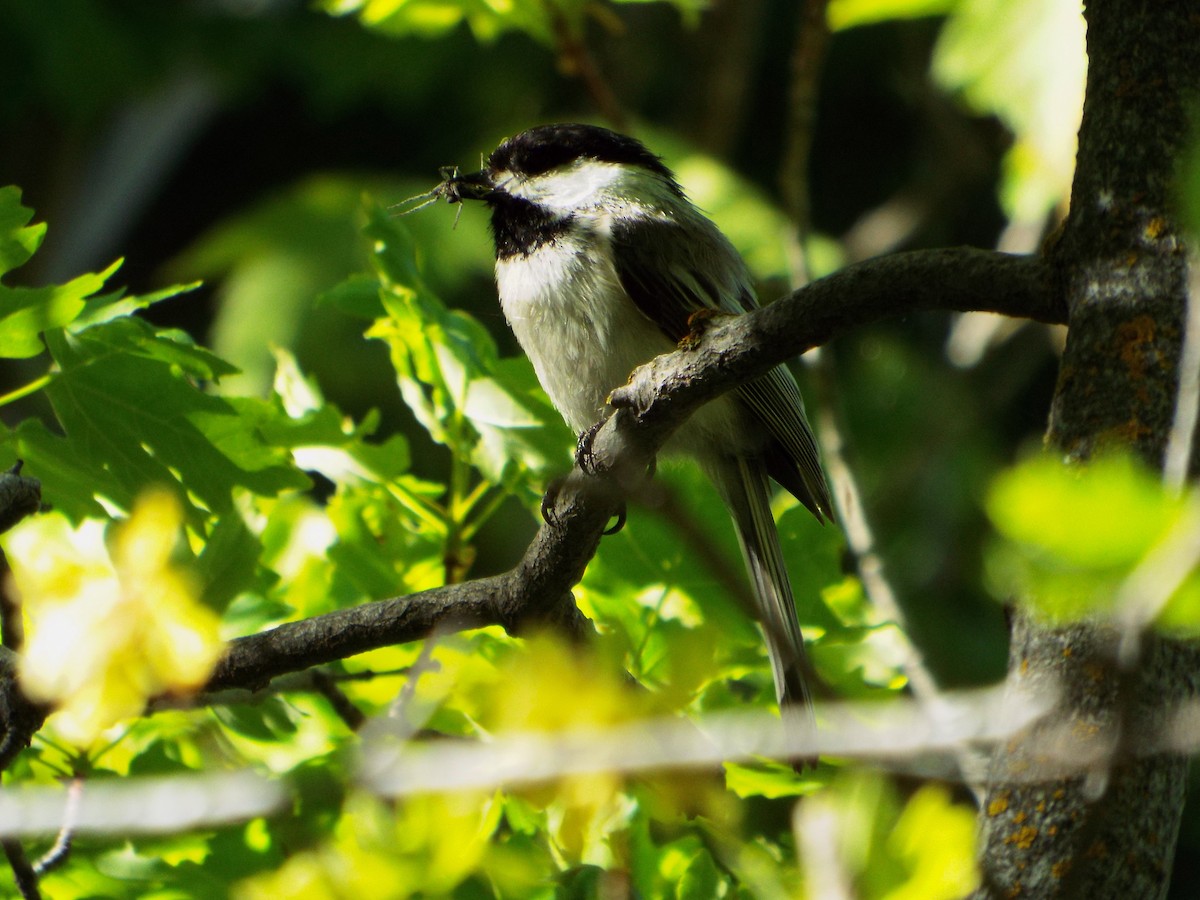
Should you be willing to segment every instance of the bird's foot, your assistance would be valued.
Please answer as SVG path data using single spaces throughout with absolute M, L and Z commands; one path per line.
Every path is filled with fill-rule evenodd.
M 555 511 L 557 500 L 566 479 L 560 476 L 551 480 L 547 487 L 540 504 L 540 512 L 543 522 L 552 527 L 556 527 L 560 524 Z
M 597 473 L 596 460 L 594 449 L 595 437 L 603 426 L 606 420 L 602 420 L 594 424 L 579 435 L 575 455 L 575 462 L 586 474 L 593 475 Z
M 682 349 L 689 349 L 697 345 L 702 339 L 704 334 L 712 320 L 730 315 L 724 311 L 706 308 L 702 308 L 692 313 L 687 320 L 689 331 L 677 344 Z

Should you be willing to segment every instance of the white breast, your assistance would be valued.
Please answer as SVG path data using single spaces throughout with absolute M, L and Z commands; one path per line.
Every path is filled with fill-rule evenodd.
M 496 262 L 496 277 L 501 306 L 518 341 L 533 364 L 542 387 L 572 429 L 579 434 L 601 419 L 610 390 L 625 383 L 635 368 L 675 346 L 627 297 L 606 252 L 582 254 L 582 241 L 605 242 L 605 237 L 596 234 L 565 237 L 524 257 L 518 256 Z M 719 441 L 732 442 L 743 431 L 733 403 L 720 399 L 702 410 L 675 438 L 668 449 L 702 455 L 706 438 L 717 431 Z
M 608 392 L 625 382 L 634 367 L 673 348 L 671 343 L 634 305 L 624 292 L 610 263 L 585 265 L 578 239 L 568 238 L 540 248 L 525 256 L 496 261 L 496 278 L 502 309 L 520 345 L 532 362 L 543 389 L 571 427 L 580 433 L 600 419 Z M 606 254 L 589 254 L 590 260 L 607 260 Z

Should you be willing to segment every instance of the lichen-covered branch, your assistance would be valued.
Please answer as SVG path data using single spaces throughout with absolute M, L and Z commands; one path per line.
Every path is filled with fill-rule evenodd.
M 1132 449 L 1152 465 L 1161 466 L 1172 422 L 1186 299 L 1186 253 L 1173 212 L 1174 167 L 1187 133 L 1187 111 L 1200 85 L 1200 18 L 1190 4 L 1146 4 L 1138 0 L 1089 0 L 1086 9 L 1090 66 L 1069 219 L 1046 255 L 1070 315 L 1068 338 L 1049 421 L 1049 441 L 1080 461 L 1106 445 Z M 1117 634 L 1088 625 L 1051 629 L 1018 615 L 1010 655 L 1010 674 L 1030 682 L 1053 681 L 1064 690 L 1064 703 L 1047 728 L 1069 724 L 1082 741 L 1111 742 L 1111 763 L 1084 777 L 1049 779 L 1038 784 L 1006 785 L 1009 776 L 1035 760 L 1041 727 L 995 752 L 990 791 L 981 811 L 981 858 L 986 880 L 977 897 L 1106 898 L 1162 898 L 1168 886 L 1185 788 L 1186 758 L 1165 753 L 1132 759 L 1128 752 L 1185 698 L 1195 696 L 1200 669 L 1196 648 L 1159 639 L 1148 640 L 1135 668 L 1116 664 Z

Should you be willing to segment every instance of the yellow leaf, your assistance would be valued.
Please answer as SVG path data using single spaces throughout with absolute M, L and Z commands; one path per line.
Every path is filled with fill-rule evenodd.
M 905 864 L 910 874 L 908 881 L 885 894 L 884 900 L 950 900 L 970 894 L 978 886 L 979 877 L 975 862 L 975 815 L 966 807 L 954 804 L 945 789 L 935 786 L 926 786 L 913 795 L 899 818 L 888 842 L 890 851 Z
M 200 603 L 191 575 L 172 561 L 172 552 L 182 526 L 182 510 L 175 496 L 165 491 L 151 491 L 138 500 L 128 521 L 118 527 L 111 552 L 105 543 L 103 522 L 88 521 L 75 528 L 60 514 L 50 513 L 27 520 L 5 536 L 4 545 L 29 624 L 29 634 L 21 665 L 22 685 L 33 699 L 56 705 L 55 727 L 65 739 L 85 746 L 98 738 L 104 730 L 124 718 L 140 714 L 150 696 L 199 688 L 207 679 L 222 650 L 216 615 Z

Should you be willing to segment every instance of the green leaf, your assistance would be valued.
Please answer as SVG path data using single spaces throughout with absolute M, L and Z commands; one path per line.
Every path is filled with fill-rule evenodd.
M 96 464 L 84 446 L 61 435 L 50 432 L 40 420 L 30 418 L 24 421 L 7 437 L 13 453 L 5 465 L 18 458 L 25 460 L 25 472 L 41 480 L 43 500 L 66 515 L 75 524 L 86 518 L 106 519 L 109 513 L 97 498 L 122 498 L 125 509 L 131 508 L 133 499 L 121 484 L 115 474 Z
M 1111 610 L 1118 586 L 1177 521 L 1183 502 L 1166 491 L 1156 476 L 1126 455 L 1103 456 L 1084 464 L 1069 466 L 1048 455 L 1035 457 L 998 476 L 987 497 L 987 511 L 1002 540 L 992 547 L 988 560 L 988 571 L 994 590 L 1005 599 L 1012 594 L 1054 620 L 1070 620 Z
M 828 779 L 800 775 L 790 766 L 768 760 L 752 764 L 745 764 L 726 762 L 724 766 L 727 787 L 740 798 L 759 796 L 773 799 L 782 797 L 807 795 L 825 786 Z
M 121 849 L 98 856 L 96 863 L 97 869 L 104 874 L 122 881 L 145 882 L 155 881 L 170 875 L 171 867 L 157 856 L 142 855 L 129 845 Z
M 182 485 L 209 510 L 221 513 L 231 511 L 234 488 L 244 488 L 256 494 L 272 496 L 284 490 L 304 488 L 308 481 L 293 467 L 286 451 L 271 445 L 263 437 L 264 427 L 285 414 L 264 401 L 223 399 L 200 392 L 177 367 L 159 359 L 111 351 L 111 342 L 96 338 L 97 332 L 126 328 L 120 321 L 90 329 L 81 337 L 62 335 L 50 341 L 53 356 L 63 372 L 45 389 L 59 419 L 88 473 L 87 479 L 116 489 L 107 499 L 127 510 L 138 492 L 153 484 Z
M 710 852 L 706 849 L 701 849 L 691 859 L 677 882 L 674 895 L 677 900 L 709 900 L 722 895 L 722 888 L 726 886 L 726 880 L 717 867 Z
M 979 884 L 979 875 L 975 862 L 975 817 L 972 811 L 951 801 L 949 793 L 940 786 L 931 785 L 919 789 L 909 800 L 887 841 L 887 849 L 898 859 L 908 872 L 908 880 L 885 893 L 885 900 L 949 900 L 970 895 Z
M 240 514 L 232 512 L 218 517 L 216 524 L 209 533 L 203 549 L 198 556 L 194 571 L 201 581 L 199 595 L 205 604 L 214 609 L 223 610 L 240 593 L 253 587 L 263 587 L 259 580 L 259 558 L 262 551 L 261 541 L 246 525 Z
M 33 216 L 33 211 L 20 204 L 21 190 L 14 186 L 0 187 L 0 276 L 24 264 L 36 251 L 44 238 L 47 228 L 45 222 L 31 226 L 27 224 Z
M 244 737 L 266 742 L 290 738 L 296 734 L 297 728 L 284 700 L 279 697 L 268 697 L 262 702 L 252 706 L 239 704 L 213 707 L 213 714 L 223 726 Z
M 626 528 L 602 541 L 596 556 L 587 568 L 577 596 L 583 610 L 629 649 L 631 672 L 651 685 L 694 693 L 713 680 L 744 674 L 748 665 L 758 668 L 769 681 L 768 665 L 760 632 L 720 575 L 729 574 L 744 598 L 748 598 L 748 586 L 729 515 L 706 477 L 692 464 L 661 466 L 657 476 L 669 492 L 667 504 L 656 509 L 631 505 Z M 704 522 L 703 543 L 687 530 L 680 531 L 679 522 Z
M 239 372 L 235 367 L 209 350 L 199 345 L 185 331 L 159 328 L 138 317 L 104 319 L 77 329 L 78 321 L 66 330 L 74 337 L 72 345 L 79 348 L 76 352 L 64 347 L 64 352 L 93 357 L 126 354 L 162 362 L 193 378 L 205 381 L 215 381 Z
M 826 790 L 806 798 L 796 818 L 803 864 L 807 867 L 826 865 L 826 857 L 803 858 L 806 830 L 817 829 L 822 847 L 830 843 L 847 881 L 855 886 L 855 895 L 866 900 L 916 900 L 921 897 L 942 900 L 969 895 L 979 880 L 974 866 L 974 816 L 970 810 L 951 803 L 947 792 L 939 787 L 926 787 L 917 791 L 903 808 L 894 785 L 878 773 L 848 772 L 839 775 Z
M 11 288 L 0 285 L 0 356 L 21 359 L 38 355 L 44 348 L 40 335 L 46 331 L 63 327 L 74 321 L 85 309 L 85 299 L 99 291 L 107 279 L 122 264 L 119 260 L 100 273 L 82 275 L 63 285 L 37 288 Z
M 372 215 L 366 233 L 375 248 L 375 265 L 383 283 L 382 300 L 388 317 L 377 320 L 367 335 L 387 343 L 404 401 L 433 438 L 473 464 L 490 481 L 511 486 L 531 471 L 540 472 L 562 464 L 573 441 L 539 389 L 527 359 L 499 361 L 494 341 L 484 327 L 467 313 L 447 308 L 429 289 L 417 264 L 414 246 L 408 232 L 378 209 Z
M 337 15 L 355 14 L 365 27 L 393 36 L 416 35 L 429 38 L 443 35 L 465 21 L 480 40 L 490 40 L 507 30 L 519 30 L 538 41 L 548 44 L 552 41 L 551 13 L 554 7 L 579 6 L 577 0 L 556 0 L 553 6 L 543 0 L 510 0 L 504 4 L 480 3 L 472 0 L 334 0 L 320 0 L 319 5 L 329 13 Z
M 405 487 L 421 489 L 405 476 L 389 490 L 374 484 L 350 485 L 339 491 L 329 503 L 329 517 L 336 530 L 337 540 L 327 549 L 328 560 L 334 564 L 333 591 L 336 595 L 374 599 L 410 593 L 443 584 L 445 579 L 444 526 L 430 519 L 412 515 L 413 507 L 402 504 L 399 491 Z
M 845 540 L 839 527 L 819 524 L 807 509 L 788 495 L 783 501 L 787 508 L 776 517 L 780 540 L 786 558 L 791 561 L 789 572 L 801 624 L 805 626 L 816 626 L 827 632 L 834 632 L 846 626 L 872 621 L 870 605 L 862 591 L 845 590 L 842 562 Z M 830 606 L 831 601 L 839 604 L 836 613 Z M 855 578 L 852 587 L 859 586 Z
M 997 528 L 1007 539 L 1044 551 L 1079 567 L 1100 567 L 1127 566 L 1141 558 L 1170 525 L 1181 504 L 1164 490 L 1159 479 L 1127 455 L 1103 456 L 1086 464 L 1066 465 L 1051 455 L 1040 455 L 998 476 L 989 493 L 986 510 Z
M 109 278 L 121 265 L 120 259 L 101 272 L 82 275 L 64 284 L 36 288 L 0 286 L 0 357 L 26 358 L 38 355 L 44 348 L 40 335 L 45 331 L 65 327 L 76 333 L 102 323 L 129 316 L 137 311 L 191 289 L 197 285 L 177 286 L 142 296 L 124 296 L 123 290 L 97 295 Z M 0 189 L 0 275 L 26 261 L 39 246 L 45 231 L 45 225 L 23 227 L 32 215 L 32 211 L 19 205 L 20 191 L 12 187 Z
M 908 19 L 947 14 L 959 4 L 960 0 L 831 0 L 827 9 L 827 18 L 830 29 L 834 31 L 896 19 Z
M 1039 223 L 1053 206 L 1063 202 L 1069 194 L 1087 67 L 1084 24 L 1079 0 L 961 0 L 944 26 L 935 50 L 932 68 L 935 79 L 948 90 L 958 92 L 977 113 L 998 116 L 1013 133 L 1016 141 L 1005 157 L 1001 197 L 1006 213 L 1019 222 Z
M 155 304 L 181 295 L 197 289 L 202 283 L 197 281 L 187 284 L 171 286 L 145 295 L 125 295 L 123 291 L 117 291 L 88 299 L 83 311 L 71 325 L 71 330 L 76 332 L 89 327 L 132 315 Z
M 1200 632 L 1200 570 L 1194 569 L 1191 574 L 1171 597 L 1157 620 L 1158 627 L 1168 633 L 1179 636 L 1196 637 Z
M 352 276 L 334 287 L 321 294 L 317 302 L 332 307 L 352 316 L 371 321 L 384 316 L 386 312 L 381 300 L 379 279 L 371 275 L 361 273 Z

